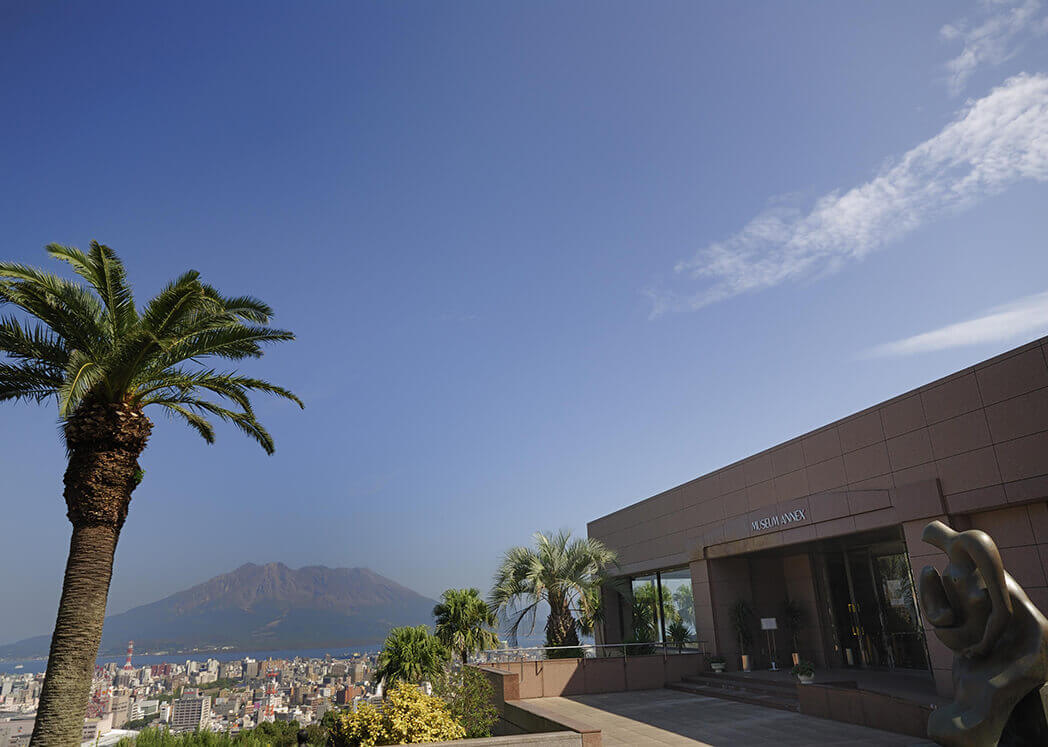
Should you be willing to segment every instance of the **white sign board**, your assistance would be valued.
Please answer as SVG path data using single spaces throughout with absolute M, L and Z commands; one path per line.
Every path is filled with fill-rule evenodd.
M 776 618 L 772 617 L 773 618 L 761 618 L 761 630 L 777 630 L 777 623 Z

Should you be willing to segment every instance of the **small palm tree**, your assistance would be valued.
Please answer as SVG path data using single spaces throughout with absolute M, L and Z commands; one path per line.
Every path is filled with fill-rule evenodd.
M 754 641 L 753 625 L 754 613 L 748 601 L 739 598 L 731 607 L 729 615 L 731 624 L 736 634 L 739 646 L 739 654 L 746 655 Z
M 73 529 L 62 593 L 31 745 L 79 743 L 95 660 L 99 647 L 116 546 L 133 492 L 143 477 L 138 461 L 153 427 L 143 410 L 152 405 L 184 421 L 210 443 L 215 439 L 209 415 L 231 423 L 273 453 L 273 439 L 256 419 L 248 394 L 261 391 L 301 403 L 291 392 L 262 380 L 204 367 L 207 358 L 235 360 L 262 356 L 262 344 L 294 339 L 292 333 L 267 327 L 273 311 L 261 301 L 248 297 L 226 297 L 199 280 L 198 272 L 186 272 L 140 309 L 136 305 L 121 262 L 110 248 L 92 241 L 89 252 L 53 244 L 46 248 L 51 257 L 68 263 L 87 285 L 23 265 L 0 261 L 0 304 L 19 308 L 23 317 L 0 316 L 0 400 L 56 401 L 68 455 L 64 495 Z
M 545 627 L 547 646 L 578 646 L 580 632 L 587 632 L 599 615 L 600 588 L 605 579 L 606 569 L 616 563 L 616 554 L 597 539 L 572 539 L 570 532 L 561 531 L 555 534 L 536 533 L 534 537 L 535 547 L 514 547 L 506 553 L 496 574 L 489 600 L 492 607 L 507 618 L 511 639 L 515 642 L 521 625 L 530 620 L 533 629 L 536 610 L 543 601 L 551 608 Z
M 682 620 L 674 620 L 667 628 L 667 636 L 670 642 L 677 644 L 678 652 L 682 650 L 685 644 L 691 642 L 692 638 L 692 631 Z
M 415 627 L 399 627 L 391 629 L 384 643 L 378 659 L 378 668 L 375 675 L 377 681 L 385 683 L 384 692 L 389 692 L 397 682 L 406 682 L 417 685 L 425 681 L 433 682 L 438 680 L 443 674 L 450 657 L 447 649 L 430 631 L 427 626 L 422 625 Z
M 804 624 L 804 610 L 798 601 L 787 596 L 782 603 L 781 614 L 784 621 L 784 627 L 787 631 L 790 637 L 793 652 L 799 652 L 799 636 Z
M 467 663 L 469 654 L 480 650 L 496 648 L 499 643 L 498 636 L 490 629 L 497 625 L 497 618 L 475 588 L 467 589 L 449 589 L 444 592 L 440 603 L 434 607 L 433 613 L 436 620 L 435 632 L 438 639 L 448 648 L 459 655 L 463 664 Z

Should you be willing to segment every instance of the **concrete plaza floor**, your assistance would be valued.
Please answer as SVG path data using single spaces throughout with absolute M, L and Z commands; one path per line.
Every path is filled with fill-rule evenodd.
M 541 699 L 542 706 L 556 713 L 601 729 L 603 746 L 653 747 L 657 745 L 684 745 L 714 747 L 798 747 L 812 745 L 824 747 L 907 747 L 933 744 L 916 738 L 759 706 L 668 690 L 650 690 Z

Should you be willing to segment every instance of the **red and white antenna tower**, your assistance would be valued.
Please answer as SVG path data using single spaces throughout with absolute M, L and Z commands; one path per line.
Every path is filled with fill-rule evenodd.
M 133 668 L 132 665 L 133 641 L 129 641 L 128 645 L 126 662 L 123 668 L 125 670 L 130 670 Z

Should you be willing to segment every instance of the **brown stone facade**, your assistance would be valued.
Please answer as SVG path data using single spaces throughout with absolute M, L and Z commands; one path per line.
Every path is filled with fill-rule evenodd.
M 810 646 L 818 665 L 838 665 L 832 661 L 811 548 L 823 541 L 893 528 L 902 540 L 914 575 L 927 564 L 943 566 L 943 554 L 919 540 L 922 527 L 936 517 L 959 529 L 985 529 L 999 544 L 1006 567 L 1040 608 L 1048 610 L 1048 338 L 1042 338 L 590 522 L 588 532 L 618 551 L 624 577 L 681 566 L 690 566 L 697 638 L 728 655 L 734 650 L 727 610 L 739 595 L 752 599 L 755 607 L 772 608 L 785 592 L 804 607 L 812 623 L 803 631 L 803 645 Z M 927 636 L 928 656 L 940 692 L 950 693 L 950 654 L 932 634 Z M 619 640 L 617 616 L 609 614 L 604 633 L 608 641 Z

